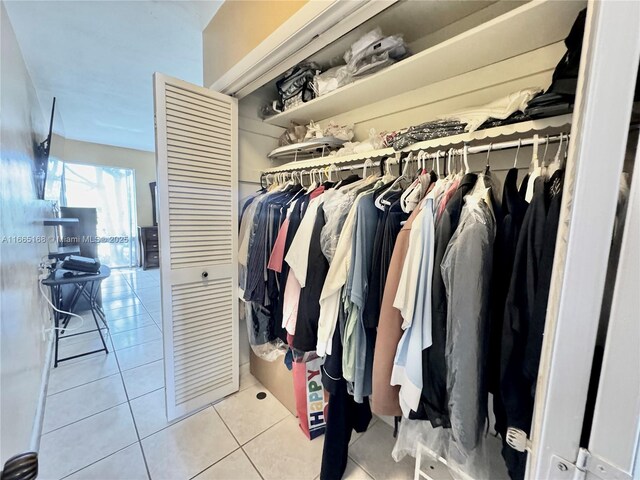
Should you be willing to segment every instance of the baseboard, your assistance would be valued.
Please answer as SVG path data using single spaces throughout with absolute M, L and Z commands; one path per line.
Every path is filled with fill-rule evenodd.
M 53 359 L 54 335 L 49 335 L 49 340 L 42 373 L 38 402 L 34 420 L 30 442 L 30 451 L 39 452 L 40 439 L 43 429 L 44 415 L 48 388 L 48 384 L 52 361 Z

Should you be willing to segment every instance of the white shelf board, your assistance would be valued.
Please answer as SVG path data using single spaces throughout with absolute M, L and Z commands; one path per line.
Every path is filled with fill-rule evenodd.
M 264 120 L 268 124 L 286 127 L 294 120 L 304 125 L 311 120 L 318 121 L 364 106 L 376 101 L 433 84 L 560 41 L 566 38 L 577 15 L 586 5 L 586 0 L 557 1 L 553 0 L 533 0 L 533 1 L 416 54 L 381 71 L 327 94 Z
M 416 143 L 404 148 L 399 152 L 407 152 L 423 150 L 430 150 L 473 142 L 481 140 L 512 136 L 525 133 L 536 133 L 551 129 L 557 129 L 571 125 L 572 114 L 559 116 L 517 123 L 451 136 Z M 368 159 L 393 156 L 397 153 L 393 148 L 386 148 L 362 153 L 340 156 L 329 156 L 292 162 L 265 170 L 264 173 L 274 173 L 286 171 L 309 169 L 324 166 L 345 164 Z

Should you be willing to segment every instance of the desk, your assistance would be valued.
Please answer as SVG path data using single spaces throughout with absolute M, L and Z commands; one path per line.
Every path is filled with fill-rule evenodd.
M 69 277 L 63 275 L 69 271 L 59 268 L 55 269 L 47 279 L 43 280 L 42 284 L 50 288 L 52 302 L 57 309 L 65 311 L 72 312 L 79 299 L 83 296 L 88 300 L 91 312 L 96 325 L 96 329 L 62 336 L 72 316 L 54 310 L 55 338 L 55 345 L 54 368 L 61 362 L 103 351 L 109 353 L 102 331 L 108 328 L 105 314 L 101 307 L 96 301 L 96 297 L 100 289 L 100 285 L 103 280 L 110 276 L 110 270 L 108 266 L 102 265 L 97 274 L 86 274 Z M 60 359 L 58 355 L 59 340 L 94 332 L 98 331 L 104 348 Z M 62 294 L 62 285 L 74 284 L 75 288 L 67 306 L 63 305 Z M 103 325 L 101 328 L 98 317 Z

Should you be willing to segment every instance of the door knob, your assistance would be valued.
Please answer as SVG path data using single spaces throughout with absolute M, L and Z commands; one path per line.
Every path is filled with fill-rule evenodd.
M 209 278 L 208 277 L 208 273 L 207 271 L 203 271 L 202 274 L 201 273 L 203 279 Z

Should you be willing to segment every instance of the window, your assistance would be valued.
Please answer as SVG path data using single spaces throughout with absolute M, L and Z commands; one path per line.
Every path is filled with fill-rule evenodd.
M 97 227 L 98 255 L 101 262 L 112 267 L 129 267 L 137 265 L 137 251 L 135 181 L 135 174 L 133 169 L 65 163 L 62 190 L 62 206 L 74 207 L 97 208 Z

